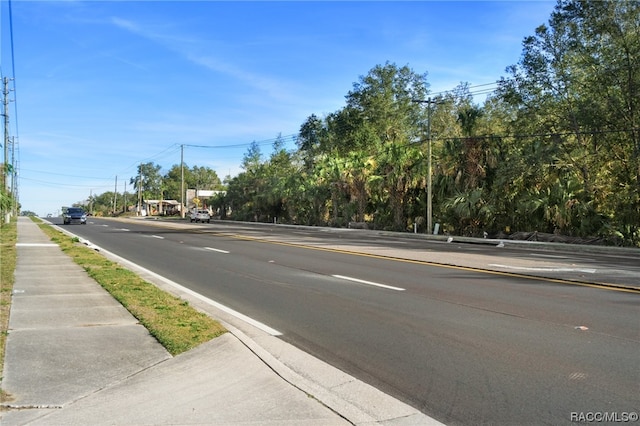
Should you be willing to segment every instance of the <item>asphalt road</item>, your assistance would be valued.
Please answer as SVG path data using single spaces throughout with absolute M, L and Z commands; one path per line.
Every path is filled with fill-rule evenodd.
M 75 225 L 67 229 L 98 245 L 197 292 L 253 318 L 281 332 L 281 338 L 392 395 L 447 424 L 563 424 L 589 413 L 640 413 L 640 293 L 627 292 L 449 267 L 334 251 L 330 247 L 347 243 L 365 248 L 374 245 L 406 250 L 448 250 L 451 257 L 464 248 L 397 238 L 371 238 L 365 233 L 348 235 L 293 228 L 261 229 L 204 223 L 189 229 L 155 227 L 141 221 L 125 222 L 90 218 L 88 226 Z M 618 268 L 634 270 L 639 266 L 634 256 L 600 257 L 588 253 L 590 260 Z M 531 251 L 501 251 L 501 259 L 531 257 Z M 286 242 L 312 239 L 318 248 L 305 248 Z M 270 241 L 256 239 L 275 232 L 279 234 Z M 467 250 L 484 250 L 470 245 Z

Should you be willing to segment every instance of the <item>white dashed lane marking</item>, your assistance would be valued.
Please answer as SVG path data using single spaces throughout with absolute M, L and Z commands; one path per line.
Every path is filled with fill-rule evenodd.
M 229 252 L 229 251 L 213 248 L 209 247 L 205 247 L 206 250 L 212 251 L 220 253 L 228 254 Z
M 351 281 L 363 284 L 368 285 L 384 288 L 397 291 L 404 291 L 405 289 L 403 288 L 382 284 L 351 277 L 339 275 L 331 275 L 335 278 Z

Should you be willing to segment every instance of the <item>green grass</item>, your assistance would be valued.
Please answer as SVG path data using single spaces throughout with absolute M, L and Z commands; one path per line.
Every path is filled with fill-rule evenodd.
M 225 328 L 218 322 L 189 305 L 189 303 L 162 290 L 137 275 L 78 242 L 77 238 L 72 238 L 48 225 L 40 223 L 41 229 L 67 254 L 130 312 L 173 356 L 189 350 L 226 332 Z
M 14 273 L 16 265 L 16 253 L 17 229 L 15 217 L 8 223 L 2 224 L 0 231 L 0 379 L 1 381 L 4 360 L 7 334 L 8 330 L 9 316 L 11 304 L 11 295 L 14 283 Z M 0 388 L 0 402 L 4 402 L 11 398 Z

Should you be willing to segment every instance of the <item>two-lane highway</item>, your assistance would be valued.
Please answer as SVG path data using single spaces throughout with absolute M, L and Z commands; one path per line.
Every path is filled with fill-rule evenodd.
M 368 255 L 351 254 L 330 249 L 344 242 L 339 234 L 324 233 L 319 229 L 313 237 L 326 242 L 321 249 L 290 244 L 295 228 L 278 228 L 278 242 L 253 238 L 247 230 L 233 224 L 157 227 L 141 221 L 120 221 L 91 218 L 89 225 L 66 228 L 97 245 L 278 330 L 283 339 L 448 424 L 568 424 L 576 413 L 608 412 L 625 413 L 640 411 L 640 294 L 515 276 L 497 274 Z M 385 242 L 398 248 L 421 243 L 395 240 Z M 363 246 L 385 243 L 361 238 L 356 242 Z

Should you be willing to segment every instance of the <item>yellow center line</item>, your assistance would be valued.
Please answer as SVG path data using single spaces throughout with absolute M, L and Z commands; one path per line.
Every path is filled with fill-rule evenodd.
M 609 283 L 593 283 L 555 278 L 543 277 L 518 273 L 497 271 L 475 267 L 446 264 L 430 261 L 402 258 L 385 255 L 374 254 L 344 249 L 320 247 L 301 243 L 292 243 L 262 238 L 236 234 L 214 231 L 208 233 L 213 233 L 218 235 L 241 240 L 253 241 L 312 250 L 346 254 L 363 257 L 386 260 L 444 268 L 476 272 L 501 276 L 530 279 L 540 281 L 573 285 L 623 292 L 640 294 L 640 289 L 631 288 Z
M 291 243 L 225 232 L 194 228 L 186 229 L 191 232 L 203 234 L 212 234 L 242 240 L 253 241 L 314 250 L 346 254 L 364 257 L 430 266 L 460 270 L 489 274 L 508 277 L 523 278 L 540 281 L 572 285 L 622 292 L 640 294 L 640 289 L 626 286 L 609 283 L 594 283 L 528 275 L 519 273 L 498 271 L 474 267 L 454 265 L 422 260 L 408 259 L 383 255 L 374 254 L 342 249 L 321 247 L 296 243 Z M 173 230 L 186 230 L 183 227 L 173 225 L 163 226 Z

